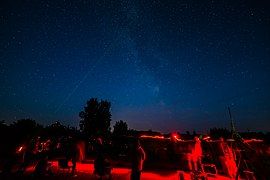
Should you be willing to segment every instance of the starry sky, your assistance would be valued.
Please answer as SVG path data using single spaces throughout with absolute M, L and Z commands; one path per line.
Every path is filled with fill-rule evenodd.
M 230 105 L 238 130 L 270 131 L 270 3 L 266 0 L 251 1 L 247 0 L 120 0 L 111 1 L 107 0 L 2 0 L 0 6 L 0 119 L 9 123 L 22 118 L 32 118 L 43 124 L 49 124 L 57 120 L 67 125 L 78 126 L 79 114 L 88 99 L 92 97 L 109 100 L 112 105 L 112 126 L 116 120 L 125 120 L 131 128 L 142 130 L 150 129 L 164 132 L 194 130 L 203 132 L 212 127 L 229 127 L 229 118 L 227 109 Z

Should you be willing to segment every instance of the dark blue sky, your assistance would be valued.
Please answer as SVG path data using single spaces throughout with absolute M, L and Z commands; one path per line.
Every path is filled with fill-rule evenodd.
M 185 0 L 149 0 L 145 1 L 129 0 L 104 1 L 98 0 L 81 0 L 21 1 L 3 0 L 0 9 L 0 119 L 9 122 L 22 118 L 30 117 L 43 124 L 48 124 L 56 120 L 71 125 L 78 125 L 79 119 L 78 115 L 89 98 L 94 97 L 111 101 L 113 123 L 117 120 L 126 120 L 131 128 L 160 130 L 164 132 L 193 130 L 204 131 L 212 127 L 229 127 L 227 106 L 231 106 L 238 129 L 270 131 L 270 6 L 268 1 L 220 0 L 205 1 Z

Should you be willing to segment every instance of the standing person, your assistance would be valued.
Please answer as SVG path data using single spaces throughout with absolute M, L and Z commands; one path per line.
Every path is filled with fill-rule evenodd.
M 72 139 L 71 149 L 71 153 L 70 156 L 71 154 L 72 168 L 72 174 L 75 178 L 77 175 L 75 173 L 77 161 L 78 155 L 77 142 L 75 138 Z
M 53 175 L 51 167 L 51 165 L 48 161 L 48 155 L 44 155 L 46 154 L 42 155 L 42 156 L 35 167 L 34 174 L 35 176 L 40 177 L 47 175 Z
M 65 160 L 67 164 L 71 159 L 72 165 L 72 169 L 71 173 L 74 177 L 78 176 L 75 174 L 76 169 L 77 159 L 78 157 L 77 156 L 78 152 L 77 147 L 77 141 L 75 137 L 71 137 L 72 136 L 68 137 L 68 138 L 64 144 L 63 151 L 64 149 L 65 156 Z
M 199 138 L 197 137 L 194 138 L 195 143 L 193 152 L 192 157 L 192 167 L 194 168 L 191 168 L 195 171 L 202 170 L 202 161 L 201 163 L 202 157 L 202 151 L 201 142 Z
M 139 140 L 136 140 L 134 144 L 132 155 L 132 165 L 131 180 L 140 180 L 140 178 L 141 172 L 143 168 L 143 165 L 144 161 L 146 158 L 145 152 L 140 144 Z
M 94 173 L 100 176 L 103 176 L 104 174 L 104 161 L 105 157 L 104 156 L 104 152 L 103 143 L 101 138 L 98 138 L 97 140 L 95 149 L 96 153 L 96 159 L 94 161 Z
M 97 139 L 96 150 L 96 158 L 94 162 L 94 174 L 98 175 L 100 180 L 104 177 L 109 177 L 106 179 L 112 179 L 111 174 L 111 166 L 109 161 L 106 157 L 104 150 L 104 147 L 103 142 L 101 138 L 99 138 Z

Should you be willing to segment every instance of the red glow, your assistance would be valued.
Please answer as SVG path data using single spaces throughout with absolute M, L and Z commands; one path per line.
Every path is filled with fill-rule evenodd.
M 247 139 L 249 140 L 244 140 L 245 143 L 254 142 L 263 142 L 263 140 L 259 139 Z
M 19 153 L 23 148 L 22 146 L 18 149 Z
M 179 178 L 179 171 L 176 171 L 169 174 L 168 173 L 164 174 L 164 175 L 152 172 L 144 172 L 143 170 L 141 177 L 141 179 L 148 180 L 153 180 L 151 179 L 160 180 L 170 179 L 173 180 L 178 180 Z M 112 170 L 112 179 L 130 179 L 130 177 L 131 169 L 127 168 L 122 168 L 116 167 L 118 168 L 113 167 Z M 94 176 L 93 171 L 94 173 L 94 166 L 93 164 L 89 164 L 77 163 L 76 168 L 77 173 L 86 173 L 90 180 L 91 179 L 95 179 Z M 53 161 L 52 163 L 51 161 L 54 171 L 58 172 L 57 171 L 58 167 L 58 163 L 56 161 Z M 184 173 L 185 177 L 189 178 L 188 174 L 186 173 Z
M 188 172 L 180 171 L 168 172 L 164 171 L 163 173 L 158 171 L 152 172 L 147 171 L 143 171 L 141 175 L 141 179 L 146 180 L 168 180 L 166 179 L 175 180 L 179 180 L 179 176 L 180 177 L 182 177 L 180 179 L 186 179 L 190 180 L 192 178 L 190 173 Z M 76 168 L 76 174 L 83 179 L 85 178 L 90 179 L 97 179 L 97 177 L 93 174 L 94 170 L 94 165 L 92 164 L 77 163 Z M 130 179 L 130 177 L 131 169 L 127 168 L 123 168 L 113 167 L 112 170 L 112 179 Z M 59 173 L 58 165 L 57 161 L 51 161 L 52 169 L 55 174 Z M 215 174 L 215 178 L 210 178 L 212 179 L 225 180 L 229 180 L 230 178 L 222 176 Z M 34 169 L 34 166 L 31 166 L 26 169 L 26 173 L 28 174 L 33 173 Z
M 25 148 L 22 146 L 21 146 L 17 149 L 17 153 L 23 152 L 21 151 Z
M 172 133 L 172 135 L 171 136 L 174 141 L 176 140 L 177 141 L 181 141 L 181 140 L 178 133 Z
M 141 135 L 140 138 L 149 138 L 160 139 L 164 139 L 164 136 L 153 136 L 145 135 Z
M 195 144 L 191 154 L 191 161 L 189 165 L 190 169 L 193 170 L 197 171 L 198 170 L 202 167 L 202 161 L 201 163 L 202 153 L 203 155 L 202 151 L 201 142 L 199 138 L 197 137 L 194 138 Z
M 205 140 L 205 141 L 210 139 L 212 137 L 209 136 L 207 136 L 202 139 Z
M 223 153 L 223 155 L 219 156 L 219 157 L 222 167 L 223 170 L 229 177 L 234 178 L 236 177 L 237 168 L 235 160 L 235 157 L 232 148 L 227 145 L 222 139 L 219 144 L 220 148 Z

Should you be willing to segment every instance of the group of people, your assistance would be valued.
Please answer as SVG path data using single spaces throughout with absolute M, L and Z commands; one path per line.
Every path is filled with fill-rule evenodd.
M 97 175 L 99 179 L 110 179 L 112 178 L 111 173 L 112 168 L 104 146 L 102 138 L 97 138 L 96 142 L 95 149 L 96 154 L 94 162 L 94 174 Z M 132 144 L 130 153 L 131 161 L 131 172 L 130 179 L 133 180 L 139 180 L 140 178 L 143 167 L 143 164 L 146 158 L 146 155 L 144 150 L 141 145 L 139 139 L 135 139 Z M 64 147 L 65 151 L 65 157 L 66 162 L 71 161 L 72 163 L 71 170 L 72 168 L 71 174 L 76 177 L 75 170 L 76 172 L 76 167 L 78 156 L 78 149 L 76 145 L 77 144 L 75 140 L 71 139 L 70 143 Z M 35 170 L 35 174 L 38 175 L 51 174 L 52 172 L 49 165 L 47 156 L 43 156 L 45 157 L 41 159 L 40 160 L 36 166 Z
M 139 180 L 140 178 L 143 167 L 143 164 L 146 158 L 146 155 L 144 150 L 140 144 L 139 140 L 136 140 L 134 144 L 134 146 L 132 154 L 132 165 L 131 180 Z
M 135 140 L 135 141 L 132 146 L 133 146 L 131 152 L 131 161 L 132 165 L 131 170 L 131 174 L 130 179 L 133 180 L 139 180 L 140 178 L 143 167 L 143 164 L 146 158 L 146 155 L 144 150 L 140 144 L 139 140 Z M 109 179 L 111 179 L 111 168 L 109 160 L 107 159 L 105 155 L 104 150 L 102 139 L 99 138 L 98 137 L 96 151 L 97 149 L 97 154 L 96 158 L 94 162 L 94 173 L 97 174 L 101 180 L 103 176 L 108 176 Z
M 22 160 L 19 167 L 18 171 L 23 175 L 27 167 L 34 163 L 35 163 L 34 176 L 44 176 L 53 174 L 52 167 L 49 161 L 49 151 L 34 151 L 39 143 L 35 143 L 34 142 L 35 146 L 25 146 L 25 148 L 21 148 L 17 155 L 17 156 L 22 155 Z M 96 152 L 94 162 L 94 174 L 98 176 L 101 179 L 111 179 L 111 172 L 112 168 L 109 156 L 108 157 L 105 148 L 102 138 L 98 138 L 94 148 Z M 140 144 L 139 139 L 137 139 L 132 142 L 130 150 L 131 170 L 130 180 L 139 180 L 140 178 L 143 167 L 143 164 L 146 158 L 146 155 L 144 150 Z M 80 150 L 78 148 L 76 139 L 70 138 L 67 140 L 62 142 L 56 146 L 62 156 L 61 156 L 66 162 L 67 165 L 70 160 L 72 164 L 71 169 L 71 174 L 76 177 L 76 167 Z M 11 167 L 10 170 L 4 171 L 8 175 L 11 171 Z M 15 159 L 14 162 L 8 164 L 16 164 Z M 60 166 L 58 161 L 58 166 Z

